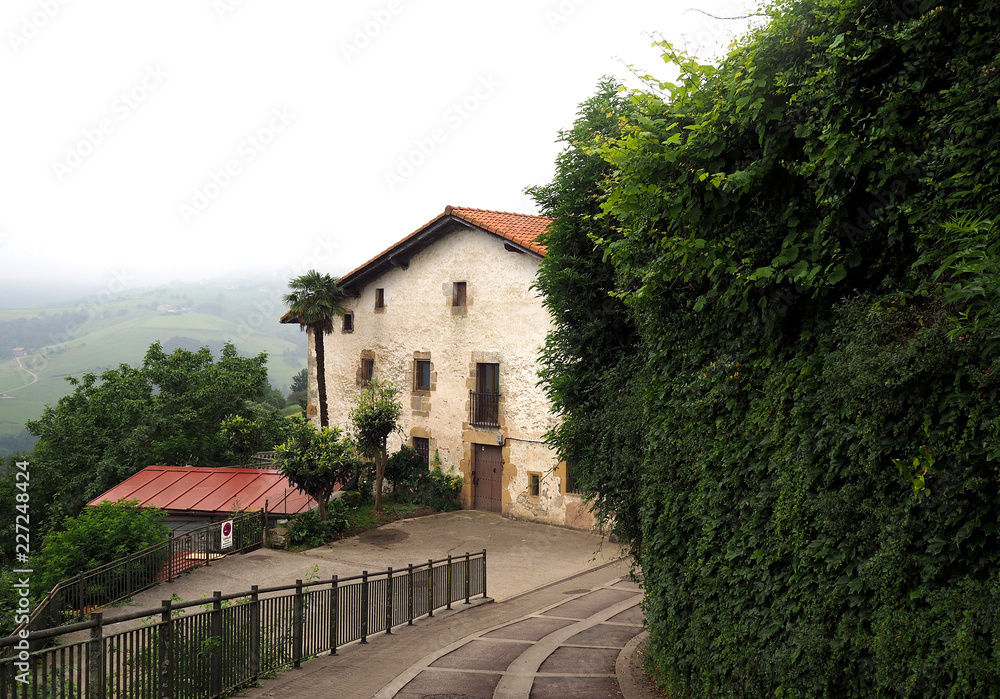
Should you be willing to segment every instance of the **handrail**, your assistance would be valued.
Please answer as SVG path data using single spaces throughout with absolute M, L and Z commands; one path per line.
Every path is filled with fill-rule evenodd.
M 97 699 L 124 696 L 146 699 L 183 696 L 195 699 L 214 699 L 253 682 L 262 674 L 293 665 L 320 653 L 336 654 L 339 647 L 352 642 L 367 643 L 368 636 L 381 632 L 392 634 L 392 629 L 462 600 L 469 604 L 473 596 L 487 597 L 486 549 L 479 553 L 451 556 L 417 565 L 371 573 L 262 588 L 253 585 L 250 590 L 183 602 L 164 600 L 160 606 L 130 613 L 105 623 L 102 613 L 94 612 L 89 620 L 0 639 L 0 648 L 16 649 L 12 656 L 0 659 L 0 697 L 31 696 L 58 696 L 73 699 Z M 89 629 L 89 639 L 33 651 L 43 640 Z M 137 628 L 120 628 L 124 623 L 140 618 L 150 621 Z M 177 615 L 196 606 L 204 609 L 199 614 Z
M 33 609 L 27 621 L 16 628 L 15 634 L 24 628 L 37 628 L 44 618 L 49 622 L 68 613 L 85 614 L 87 608 L 112 604 L 160 582 L 169 582 L 191 568 L 210 564 L 211 547 L 210 531 L 221 527 L 222 522 L 214 522 L 184 534 L 150 546 L 57 583 L 52 589 Z M 264 510 L 237 513 L 233 530 L 241 533 L 239 543 L 234 536 L 234 546 L 225 553 L 237 553 L 258 548 L 263 542 L 265 525 Z M 116 576 L 108 575 L 120 570 L 123 574 L 121 580 L 102 579 Z M 247 525 L 258 536 L 245 537 Z M 189 550 L 188 545 L 195 542 L 195 550 Z M 183 561 L 174 559 L 185 553 Z M 165 551 L 166 560 L 158 560 Z M 205 557 L 203 562 L 199 562 L 198 555 Z

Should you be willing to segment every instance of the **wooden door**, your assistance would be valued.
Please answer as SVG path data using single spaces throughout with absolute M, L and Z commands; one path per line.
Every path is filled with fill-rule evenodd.
M 502 513 L 502 497 L 501 492 L 503 465 L 500 446 L 473 444 L 473 456 L 474 509 L 498 513 Z

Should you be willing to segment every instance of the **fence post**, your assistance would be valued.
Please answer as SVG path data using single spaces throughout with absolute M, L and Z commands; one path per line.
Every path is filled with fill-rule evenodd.
M 452 557 L 449 553 L 447 557 L 447 570 L 446 575 L 447 593 L 446 598 L 447 604 L 446 608 L 450 610 L 452 609 L 451 605 L 452 601 Z
M 102 699 L 105 695 L 103 645 L 103 614 L 99 612 L 91 613 L 91 618 L 96 624 L 91 630 L 88 645 L 88 663 L 87 667 L 88 683 L 87 696 L 96 699 Z
M 169 534 L 168 543 L 168 575 L 167 582 L 172 582 L 173 576 L 174 550 L 174 533 L 172 529 Z
M 172 600 L 162 600 L 161 624 L 159 631 L 160 661 L 160 699 L 173 699 L 174 695 L 173 686 L 173 669 L 175 664 L 173 654 L 173 638 L 174 634 L 171 610 Z
M 210 539 L 211 525 L 205 530 L 203 539 L 204 545 L 204 558 L 206 566 L 210 566 L 210 551 L 209 553 L 210 545 Z
M 408 625 L 412 626 L 413 622 L 414 585 L 413 576 L 413 565 L 411 562 L 408 566 L 408 570 L 407 574 L 408 578 Z
M 387 576 L 386 581 L 387 585 L 386 598 L 386 634 L 392 634 L 391 630 L 393 617 L 393 581 L 392 576 L 393 570 L 390 566 L 387 570 Z
M 469 552 L 466 552 L 465 557 L 464 582 L 465 588 L 465 603 L 470 604 L 470 556 Z
M 81 571 L 76 577 L 75 584 L 76 591 L 78 616 L 82 619 L 85 615 L 85 607 L 83 579 L 83 575 Z
M 361 644 L 367 644 L 368 620 L 369 588 L 368 579 L 368 570 L 363 571 L 360 609 L 361 617 L 360 622 Z
M 251 589 L 250 624 L 250 655 L 249 659 L 250 663 L 250 672 L 252 680 L 257 681 L 260 671 L 260 642 L 261 638 L 260 617 L 259 586 L 254 584 Z
M 296 584 L 293 611 L 293 664 L 296 669 L 300 668 L 303 651 L 303 584 L 302 579 L 297 579 Z
M 124 587 L 123 594 L 127 595 L 130 594 L 132 588 L 131 581 L 131 561 L 132 555 L 131 552 L 126 555 L 125 564 Z
M 487 596 L 487 570 L 486 549 L 484 548 L 482 552 L 483 580 L 483 598 L 485 599 Z
M 222 621 L 222 591 L 214 591 L 211 616 L 210 669 L 210 685 L 214 696 L 221 694 L 222 680 L 222 672 L 221 651 L 223 626 Z
M 331 597 L 330 628 L 330 637 L 331 655 L 337 655 L 337 650 L 339 638 L 339 599 L 338 576 L 334 575 L 332 581 Z
M 429 618 L 434 616 L 433 612 L 434 608 L 433 601 L 433 560 L 429 558 L 428 565 L 428 614 Z

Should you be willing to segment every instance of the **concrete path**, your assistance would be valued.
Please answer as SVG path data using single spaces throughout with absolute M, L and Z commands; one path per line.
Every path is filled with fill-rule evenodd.
M 392 634 L 371 637 L 367 645 L 354 644 L 341 648 L 336 656 L 322 655 L 238 695 L 250 699 L 527 699 L 651 699 L 659 696 L 647 683 L 635 655 L 643 636 L 639 587 L 627 579 L 628 564 L 619 560 L 498 603 L 455 605 L 455 609 L 394 629 Z
M 467 637 L 421 660 L 396 678 L 375 695 L 375 699 L 424 699 L 429 696 L 472 697 L 487 699 L 604 699 L 624 696 L 619 683 L 617 666 L 622 665 L 623 675 L 629 664 L 619 661 L 623 650 L 642 632 L 641 589 L 631 581 L 615 579 L 590 589 L 571 590 L 564 593 L 568 598 L 519 619 Z
M 188 601 L 208 597 L 215 589 L 227 594 L 247 590 L 252 583 L 265 587 L 291 583 L 298 579 L 323 579 L 384 570 L 487 549 L 488 600 L 479 599 L 393 629 L 391 634 L 370 635 L 368 644 L 344 645 L 335 656 L 319 656 L 239 694 L 252 699 L 349 699 L 433 697 L 455 699 L 474 697 L 560 698 L 655 697 L 656 693 L 641 694 L 642 672 L 637 670 L 636 637 L 641 632 L 640 589 L 628 580 L 629 566 L 618 546 L 592 534 L 557 527 L 515 521 L 482 512 L 462 511 L 400 521 L 302 554 L 268 550 L 230 556 L 136 596 L 127 607 L 106 609 L 106 620 L 133 609 L 154 607 L 173 593 Z

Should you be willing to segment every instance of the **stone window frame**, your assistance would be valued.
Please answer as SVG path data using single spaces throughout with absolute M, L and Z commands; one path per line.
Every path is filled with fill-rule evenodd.
M 354 315 L 353 311 L 348 311 L 343 314 L 342 319 L 342 333 L 354 333 Z
M 374 313 L 384 313 L 386 308 L 385 299 L 385 288 L 375 288 Z
M 375 378 L 375 362 L 376 358 L 374 352 L 370 350 L 362 350 L 358 366 L 356 377 L 356 385 L 363 388 L 369 384 L 371 380 Z M 370 373 L 368 370 L 370 366 Z
M 527 472 L 528 482 L 527 492 L 529 497 L 535 500 L 539 500 L 541 492 L 543 475 L 542 472 L 530 471 Z

